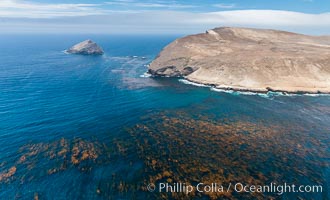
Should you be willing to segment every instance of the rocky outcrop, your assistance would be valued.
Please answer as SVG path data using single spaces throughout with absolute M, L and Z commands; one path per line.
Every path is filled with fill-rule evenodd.
M 76 54 L 91 55 L 102 55 L 104 52 L 101 47 L 100 47 L 94 42 L 90 40 L 86 40 L 73 46 L 69 49 L 65 51 L 68 53 Z
M 194 82 L 211 85 L 223 89 L 246 90 L 251 91 L 266 92 L 270 90 L 275 91 L 319 93 L 330 93 L 330 37 L 326 36 L 311 36 L 282 31 L 258 29 L 223 27 L 225 28 L 216 28 L 201 34 L 187 36 L 176 40 L 164 48 L 153 62 L 149 66 L 149 73 L 155 76 L 168 76 L 172 77 L 183 76 L 187 79 Z

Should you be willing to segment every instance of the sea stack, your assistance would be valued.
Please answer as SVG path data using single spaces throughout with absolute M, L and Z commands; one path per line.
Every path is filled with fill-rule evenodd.
M 149 73 L 155 76 L 185 77 L 189 81 L 215 86 L 220 89 L 228 89 L 261 92 L 274 91 L 279 91 L 297 93 L 330 93 L 330 36 L 311 36 L 283 31 L 263 29 L 240 28 L 222 27 L 213 29 L 200 34 L 192 35 L 177 39 L 164 48 L 153 62 L 149 65 Z
M 91 40 L 86 40 L 84 41 L 79 43 L 71 47 L 70 49 L 66 50 L 66 52 L 74 54 L 91 55 L 102 55 L 104 52 L 101 47 L 96 44 L 96 43 Z

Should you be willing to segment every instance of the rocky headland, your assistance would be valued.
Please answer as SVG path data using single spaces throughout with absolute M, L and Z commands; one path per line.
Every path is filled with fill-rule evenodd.
M 192 35 L 177 39 L 164 48 L 157 57 L 149 66 L 149 73 L 155 76 L 184 77 L 188 80 L 194 82 L 213 86 L 220 89 L 227 89 L 260 92 L 279 91 L 294 93 L 330 93 L 330 36 L 312 36 L 276 30 L 222 27 L 209 30 L 201 34 Z
M 86 40 L 84 41 L 79 43 L 73 46 L 67 50 L 65 51 L 68 53 L 76 54 L 91 55 L 102 55 L 104 52 L 101 47 L 96 44 L 96 43 L 91 40 Z

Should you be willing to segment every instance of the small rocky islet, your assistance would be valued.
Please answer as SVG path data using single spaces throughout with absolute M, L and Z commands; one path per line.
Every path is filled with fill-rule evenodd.
M 66 50 L 67 53 L 75 54 L 90 55 L 100 55 L 104 54 L 104 52 L 102 48 L 96 43 L 89 39 L 87 40 L 86 40 L 77 44 Z

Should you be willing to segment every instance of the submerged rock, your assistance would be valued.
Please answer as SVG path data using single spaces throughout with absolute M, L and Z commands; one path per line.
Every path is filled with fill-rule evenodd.
M 104 52 L 101 47 L 96 44 L 96 43 L 91 40 L 86 40 L 73 46 L 70 49 L 66 50 L 66 52 L 74 54 L 92 55 L 102 55 Z
M 275 91 L 317 93 L 330 93 L 330 36 L 311 36 L 275 30 L 224 27 L 206 31 L 206 33 L 187 36 L 176 40 L 165 47 L 155 60 L 149 65 L 149 73 L 155 76 L 161 76 L 172 77 L 183 76 L 190 81 L 215 86 L 220 89 L 229 89 L 260 92 Z

